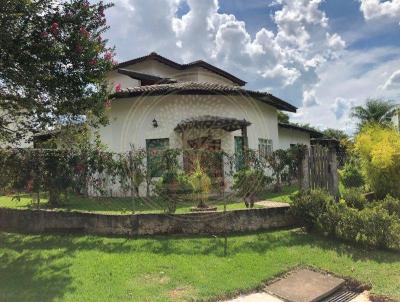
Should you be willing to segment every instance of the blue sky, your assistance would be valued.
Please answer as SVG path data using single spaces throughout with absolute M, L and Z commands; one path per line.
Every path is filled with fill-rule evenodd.
M 147 54 L 154 51 L 179 62 L 186 62 L 201 59 L 226 70 L 247 81 L 250 89 L 268 91 L 299 107 L 298 113 L 291 115 L 292 121 L 311 124 L 321 128 L 334 127 L 352 133 L 355 122 L 349 118 L 349 111 L 352 106 L 363 104 L 368 97 L 379 97 L 400 102 L 400 0 L 211 0 L 114 0 L 115 6 L 106 13 L 110 29 L 107 35 L 111 44 L 115 45 L 118 60 L 123 61 Z

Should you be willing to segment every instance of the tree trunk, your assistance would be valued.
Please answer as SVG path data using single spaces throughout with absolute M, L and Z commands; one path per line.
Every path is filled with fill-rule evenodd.
M 60 192 L 56 190 L 52 189 L 53 190 L 49 190 L 49 195 L 48 204 L 50 207 L 54 207 L 58 205 L 59 205 L 60 199 Z

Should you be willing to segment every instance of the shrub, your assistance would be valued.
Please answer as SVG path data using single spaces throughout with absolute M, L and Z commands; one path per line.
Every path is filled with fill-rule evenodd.
M 372 204 L 361 210 L 350 207 L 344 202 L 336 202 L 323 191 L 317 190 L 313 191 L 300 192 L 293 197 L 293 203 L 291 208 L 291 212 L 295 217 L 304 222 L 305 226 L 309 229 L 318 230 L 326 235 L 330 234 L 340 239 L 365 245 L 383 248 L 391 248 L 400 249 L 400 220 L 398 214 L 399 201 L 391 197 L 387 197 L 383 202 L 379 202 Z
M 339 171 L 340 178 L 342 182 L 346 188 L 359 187 L 363 186 L 364 184 L 364 180 L 362 175 L 360 171 L 360 167 L 352 161 L 347 163 L 342 167 L 344 168 Z
M 362 190 L 358 188 L 350 188 L 348 189 L 347 189 L 343 192 L 342 197 L 345 201 L 345 202 L 349 207 L 354 208 L 360 210 L 364 208 L 367 202 L 366 198 L 364 195 Z
M 378 198 L 384 198 L 388 193 L 395 197 L 400 197 L 400 133 L 393 129 L 382 126 L 383 125 L 372 124 L 364 127 L 355 139 L 355 150 L 360 156 L 362 171 L 366 178 L 366 182 L 370 187 L 376 193 Z
M 211 180 L 210 178 L 205 172 L 201 166 L 199 160 L 196 160 L 195 165 L 195 169 L 188 179 L 189 182 L 192 187 L 193 191 L 198 202 L 197 208 L 205 208 L 207 207 L 207 203 L 208 195 L 211 189 Z
M 389 214 L 389 212 L 381 207 L 376 207 L 372 208 L 367 208 L 363 210 L 358 212 L 361 226 L 358 231 L 357 237 L 355 238 L 358 243 L 365 245 L 370 245 L 378 247 L 383 248 L 395 247 L 400 248 L 400 239 L 399 234 L 392 233 L 395 227 L 400 223 L 396 217 Z
M 285 150 L 279 149 L 269 154 L 266 155 L 265 158 L 268 164 L 269 168 L 271 168 L 273 173 L 272 174 L 275 179 L 274 191 L 279 192 L 283 189 L 281 185 L 282 181 L 282 177 L 284 173 L 284 170 L 289 167 L 291 161 L 288 154 L 290 154 Z
M 257 196 L 263 191 L 264 191 L 267 185 L 272 182 L 271 178 L 266 176 L 263 171 L 249 168 L 241 170 L 234 175 L 234 183 L 232 187 L 237 193 L 239 197 L 243 198 L 245 202 L 246 207 L 252 208 L 254 206 L 254 202 Z
M 291 209 L 291 213 L 301 221 L 303 222 L 307 229 L 312 229 L 318 226 L 321 215 L 327 211 L 327 205 L 333 202 L 333 198 L 326 192 L 322 190 L 310 190 L 312 191 L 299 192 L 294 195 L 290 197 L 292 201 Z
M 155 193 L 163 202 L 165 206 L 165 211 L 169 213 L 175 213 L 179 199 L 182 194 L 189 194 L 191 191 L 191 187 L 186 174 L 180 171 L 176 170 L 168 170 L 163 173 L 161 178 L 155 183 Z
M 389 195 L 385 197 L 385 198 L 381 203 L 381 207 L 388 211 L 389 213 L 389 214 L 397 216 L 400 220 L 400 200 L 392 197 L 392 196 Z

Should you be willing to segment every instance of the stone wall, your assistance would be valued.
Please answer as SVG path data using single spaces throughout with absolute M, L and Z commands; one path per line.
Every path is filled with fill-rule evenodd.
M 108 215 L 72 212 L 62 212 L 39 210 L 20 210 L 0 208 L 0 229 L 5 230 L 38 233 L 52 232 L 79 233 L 86 233 L 104 235 L 128 235 L 126 236 L 169 234 L 217 234 L 237 232 L 244 232 L 294 226 L 294 220 L 288 213 L 289 207 L 279 207 L 277 208 L 253 209 L 211 213 L 165 214 Z

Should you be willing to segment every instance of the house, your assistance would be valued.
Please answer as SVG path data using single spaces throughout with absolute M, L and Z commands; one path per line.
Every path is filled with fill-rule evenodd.
M 243 136 L 247 136 L 248 148 L 259 149 L 260 145 L 271 150 L 282 148 L 287 149 L 292 144 L 310 144 L 310 138 L 317 132 L 290 124 L 278 123 L 277 110 L 296 112 L 296 107 L 268 93 L 249 90 L 245 88 L 246 82 L 227 72 L 203 61 L 197 61 L 186 64 L 179 64 L 153 52 L 145 56 L 121 63 L 107 76 L 111 87 L 117 87 L 109 113 L 110 124 L 100 130 L 101 138 L 113 152 L 123 152 L 128 150 L 132 144 L 139 148 L 146 148 L 151 141 L 162 142 L 172 148 L 183 148 L 191 139 L 196 139 L 191 132 L 195 129 L 208 135 L 214 140 L 218 140 L 223 150 L 232 153 Z
M 100 137 L 110 150 L 117 153 L 127 151 L 133 146 L 146 149 L 150 155 L 154 150 L 159 151 L 167 148 L 221 150 L 229 154 L 239 154 L 245 147 L 265 153 L 281 148 L 286 149 L 295 144 L 310 145 L 310 138 L 316 135 L 315 131 L 289 124 L 278 123 L 277 110 L 296 112 L 297 107 L 269 93 L 245 89 L 246 82 L 219 68 L 201 60 L 186 64 L 180 64 L 153 52 L 148 55 L 121 63 L 108 75 L 109 86 L 115 90 L 108 113 L 110 124 L 99 130 Z M 223 170 L 225 165 L 221 164 L 219 169 Z M 224 175 L 221 170 L 218 175 Z

